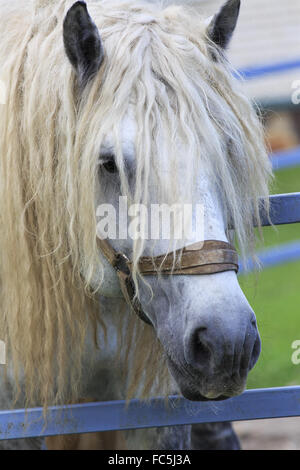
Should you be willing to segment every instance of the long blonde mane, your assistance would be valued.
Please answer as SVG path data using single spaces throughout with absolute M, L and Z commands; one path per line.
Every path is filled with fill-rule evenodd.
M 106 132 L 113 130 L 116 142 L 116 154 L 124 194 L 128 191 L 119 134 L 121 121 L 131 102 L 135 103 L 138 134 L 136 145 L 137 165 L 136 193 L 129 195 L 137 201 L 148 203 L 147 180 L 156 171 L 158 196 L 165 200 L 193 199 L 194 171 L 199 165 L 211 169 L 222 195 L 225 208 L 232 219 L 242 253 L 253 244 L 252 213 L 259 220 L 259 196 L 267 197 L 271 171 L 264 145 L 261 126 L 249 102 L 242 94 L 229 66 L 206 37 L 204 24 L 196 13 L 183 7 L 161 7 L 133 2 L 87 1 L 91 16 L 99 28 L 105 49 L 105 60 L 100 72 L 81 97 L 77 97 L 75 74 L 64 53 L 62 38 L 62 21 L 71 1 L 39 2 L 37 10 L 33 2 L 22 0 L 0 1 L 0 77 L 7 85 L 6 105 L 1 106 L 0 135 L 0 276 L 1 280 L 0 339 L 6 342 L 18 392 L 20 388 L 20 377 L 24 376 L 27 404 L 38 403 L 44 405 L 76 398 L 80 392 L 81 364 L 88 328 L 104 328 L 94 292 L 90 293 L 89 284 L 95 272 L 103 269 L 98 260 L 96 240 L 95 189 L 99 150 Z M 161 353 L 152 332 L 134 320 L 134 333 L 128 340 L 129 356 L 134 358 L 131 393 L 138 387 L 142 371 L 148 379 L 145 390 L 150 390 L 159 368 Z M 179 142 L 187 163 L 184 176 L 187 181 L 187 194 L 176 194 L 176 181 L 183 177 L 176 163 Z M 135 243 L 133 256 L 136 263 L 143 250 L 143 241 Z M 169 163 L 163 174 L 170 174 L 168 178 L 162 177 L 161 162 Z M 218 61 L 212 60 L 212 52 L 219 57 Z

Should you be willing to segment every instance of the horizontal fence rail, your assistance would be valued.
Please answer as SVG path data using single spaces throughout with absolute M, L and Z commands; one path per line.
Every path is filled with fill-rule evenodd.
M 292 262 L 300 261 L 300 241 L 296 241 L 265 249 L 264 251 L 257 253 L 257 256 L 263 269 L 281 265 Z M 252 260 L 248 260 L 245 267 L 242 261 L 239 266 L 239 274 L 248 273 L 257 269 Z
M 267 76 L 268 75 L 281 74 L 296 69 L 300 69 L 300 58 L 296 58 L 296 59 L 283 62 L 269 64 L 265 65 L 257 66 L 251 66 L 243 68 L 239 70 L 237 76 L 242 76 L 243 78 L 248 80 Z
M 118 430 L 137 429 L 201 423 L 235 421 L 300 416 L 300 386 L 277 388 L 250 390 L 237 397 L 217 402 L 192 402 L 180 397 L 169 397 L 168 401 L 163 398 L 153 398 L 148 403 L 132 400 L 127 404 L 123 401 L 116 401 L 71 405 L 67 407 L 53 407 L 48 410 L 47 424 L 44 420 L 42 409 L 17 410 L 0 412 L 0 440 L 29 438 L 62 434 L 86 433 Z
M 273 225 L 282 225 L 287 224 L 300 223 L 300 193 L 291 193 L 287 194 L 270 196 L 270 220 L 262 212 L 262 226 L 271 226 L 270 222 L 271 221 Z M 300 240 L 265 249 L 257 254 L 259 260 L 263 268 L 267 268 L 294 261 L 300 260 Z M 239 266 L 239 274 L 245 274 L 258 269 L 250 258 L 245 265 L 242 261 Z
M 300 223 L 300 193 L 287 193 L 289 194 L 276 195 L 270 196 L 270 218 L 273 225 L 279 225 L 296 223 Z M 270 221 L 262 211 L 262 226 L 270 226 Z
M 286 62 L 271 63 L 266 65 L 252 66 L 244 67 L 233 74 L 238 78 L 241 78 L 245 80 L 249 80 L 262 78 L 271 75 L 286 73 L 295 70 L 300 69 L 300 58 L 295 58 L 294 60 L 284 61 Z M 284 97 L 277 99 L 265 99 L 258 103 L 258 107 L 261 109 L 284 110 L 291 109 L 295 110 L 295 109 L 299 108 L 299 104 L 296 104 L 292 102 L 291 98 Z
M 271 156 L 271 160 L 273 168 L 276 171 L 288 168 L 299 167 L 300 165 L 300 148 L 298 145 L 298 147 L 288 150 L 276 153 L 272 155 Z

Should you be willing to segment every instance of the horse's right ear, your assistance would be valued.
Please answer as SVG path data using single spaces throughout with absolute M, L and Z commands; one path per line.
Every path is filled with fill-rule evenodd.
M 240 0 L 227 0 L 218 13 L 210 19 L 208 27 L 208 35 L 212 41 L 222 49 L 226 49 L 230 41 L 236 26 L 239 15 L 240 9 Z
M 88 12 L 85 2 L 78 1 L 68 11 L 63 24 L 63 35 L 65 51 L 71 63 L 75 69 L 79 80 L 80 87 L 84 87 L 88 82 L 99 70 L 103 61 L 104 55 L 102 43 L 98 29 L 92 20 Z

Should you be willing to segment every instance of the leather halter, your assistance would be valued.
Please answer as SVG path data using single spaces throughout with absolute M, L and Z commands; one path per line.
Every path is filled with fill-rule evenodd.
M 193 244 L 165 255 L 161 255 L 156 257 L 141 257 L 138 265 L 140 274 L 145 276 L 152 275 L 208 275 L 228 271 L 233 271 L 238 272 L 238 255 L 234 247 L 230 244 L 226 242 L 213 240 L 208 240 Z M 132 264 L 125 254 L 115 251 L 107 240 L 99 239 L 98 237 L 97 241 L 100 249 L 108 261 L 116 271 L 119 279 L 122 292 L 126 301 L 133 311 L 146 323 L 152 325 L 152 324 L 144 312 L 140 303 L 136 297 L 134 283 L 132 277 Z

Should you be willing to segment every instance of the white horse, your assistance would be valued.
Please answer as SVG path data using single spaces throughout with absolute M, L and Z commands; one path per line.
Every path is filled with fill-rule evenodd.
M 247 376 L 259 357 L 260 341 L 254 313 L 239 286 L 232 260 L 218 273 L 219 261 L 227 252 L 230 228 L 234 228 L 242 256 L 248 246 L 253 249 L 253 219 L 259 225 L 259 197 L 267 198 L 271 170 L 264 144 L 261 126 L 251 105 L 241 92 L 226 58 L 225 50 L 236 26 L 240 0 L 231 0 L 208 22 L 187 7 L 166 7 L 131 1 L 88 1 L 88 7 L 84 2 L 56 1 L 7 1 L 0 0 L 0 77 L 7 87 L 6 105 L 2 105 L 0 129 L 1 299 L 0 338 L 6 342 L 8 354 L 7 377 L 1 381 L 1 408 L 16 406 L 73 402 L 78 399 L 111 400 L 134 396 L 143 398 L 158 394 L 181 393 L 190 400 L 222 400 L 241 393 L 245 388 Z M 116 235 L 108 240 L 110 253 L 123 253 L 130 261 L 132 295 L 127 300 L 139 306 L 144 322 L 125 303 L 118 275 L 101 244 L 97 245 L 97 208 L 110 207 L 120 211 L 120 195 L 137 205 L 188 203 L 193 206 L 192 221 L 196 218 L 195 203 L 204 207 L 204 233 L 187 241 L 186 237 L 151 240 L 151 236 L 140 236 L 146 231 L 148 215 L 141 215 L 133 237 L 119 235 L 129 223 L 117 218 Z M 107 445 L 139 449 L 236 448 L 238 443 L 229 425 L 217 425 L 125 432 L 122 440 Z M 174 275 L 141 275 L 141 259 L 147 256 L 155 262 L 156 257 L 201 241 L 215 240 L 222 244 L 208 256 L 216 257 L 213 270 L 192 275 L 178 274 L 174 263 Z M 4 444 L 21 448 L 39 446 L 39 439 Z M 207 259 L 206 250 L 196 256 Z

